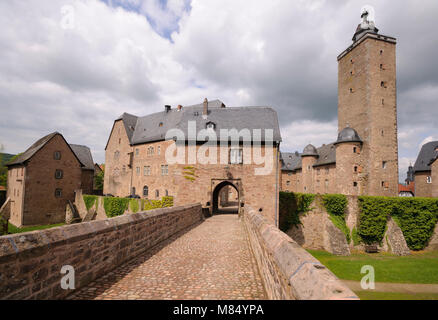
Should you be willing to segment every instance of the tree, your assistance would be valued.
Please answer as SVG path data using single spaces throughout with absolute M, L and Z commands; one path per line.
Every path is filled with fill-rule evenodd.
M 96 190 L 103 190 L 104 180 L 104 171 L 101 171 L 100 173 L 95 176 L 95 184 Z

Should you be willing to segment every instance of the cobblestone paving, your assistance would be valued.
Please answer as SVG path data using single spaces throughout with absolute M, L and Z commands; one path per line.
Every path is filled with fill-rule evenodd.
M 106 300 L 115 299 L 214 299 L 227 300 L 250 299 L 267 299 L 255 260 L 250 249 L 246 233 L 242 222 L 238 220 L 237 215 L 219 215 L 211 218 L 183 234 L 178 235 L 161 244 L 148 253 L 140 256 L 119 267 L 107 275 L 95 281 L 67 299 L 102 299 Z

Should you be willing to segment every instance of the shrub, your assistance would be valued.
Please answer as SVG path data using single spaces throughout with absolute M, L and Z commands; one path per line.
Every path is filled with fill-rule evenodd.
M 130 202 L 130 209 L 132 213 L 137 213 L 139 210 L 139 203 L 137 199 L 131 199 Z
M 391 198 L 362 196 L 363 197 L 359 197 L 359 221 L 358 234 L 365 244 L 381 243 L 386 230 L 387 221 L 392 211 Z
M 123 215 L 126 210 L 127 210 L 129 205 L 130 199 L 125 198 L 121 198 L 105 197 L 104 200 L 104 207 L 107 217 L 114 217 L 118 216 Z
M 333 224 L 345 234 L 348 243 L 350 243 L 351 239 L 350 235 L 350 231 L 346 224 L 345 217 L 345 213 L 348 201 L 346 195 L 336 194 L 332 195 L 322 195 L 323 204 L 326 209 Z
M 89 210 L 96 204 L 96 211 L 98 207 L 98 196 L 90 195 L 83 195 L 83 199 L 85 203 L 86 209 Z
M 162 206 L 163 208 L 168 207 L 173 207 L 174 203 L 173 201 L 173 197 L 170 196 L 166 196 L 162 198 Z
M 356 227 L 354 227 L 352 231 L 352 235 L 353 245 L 356 246 L 360 245 L 362 242 L 362 240 L 358 234 Z

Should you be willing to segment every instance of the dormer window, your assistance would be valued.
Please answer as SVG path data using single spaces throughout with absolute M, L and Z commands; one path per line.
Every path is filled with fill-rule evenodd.
M 216 125 L 214 125 L 216 124 L 212 122 L 208 122 L 206 125 L 207 130 L 208 129 L 215 130 Z

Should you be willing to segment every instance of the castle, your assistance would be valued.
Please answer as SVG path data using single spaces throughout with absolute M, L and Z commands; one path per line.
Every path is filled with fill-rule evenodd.
M 106 148 L 106 168 L 104 186 L 104 193 L 122 197 L 129 196 L 157 199 L 166 195 L 174 196 L 176 205 L 199 202 L 212 213 L 217 212 L 230 194 L 230 190 L 234 189 L 233 199 L 239 212 L 247 205 L 266 214 L 268 218 L 278 226 L 278 190 L 311 193 L 340 193 L 348 195 L 365 195 L 396 196 L 398 192 L 398 163 L 395 38 L 381 35 L 365 11 L 353 38 L 353 44 L 338 56 L 339 69 L 338 98 L 339 135 L 336 141 L 318 148 L 309 145 L 300 153 L 279 153 L 281 139 L 277 114 L 271 107 L 246 107 L 228 108 L 220 100 L 206 101 L 201 104 L 173 109 L 169 105 L 161 112 L 139 117 L 125 113 L 115 121 Z M 235 145 L 228 138 L 216 140 L 206 151 L 205 144 L 209 133 L 215 135 L 224 129 L 237 131 L 239 139 Z M 216 159 L 225 154 L 226 162 L 194 162 L 190 160 L 190 149 Z M 180 163 L 169 163 L 169 148 L 173 152 L 182 151 L 184 160 Z M 264 157 L 264 164 L 249 159 L 259 145 Z M 270 170 L 261 175 L 254 174 L 254 169 L 266 166 L 266 161 L 271 163 Z M 265 133 L 269 131 L 273 132 L 271 139 L 253 133 L 258 129 Z M 175 129 L 183 134 L 181 139 L 167 133 Z M 196 134 L 189 139 L 190 121 Z M 240 135 L 246 130 L 250 133 L 246 139 Z M 198 134 L 205 129 L 208 134 Z
M 353 37 L 353 44 L 338 56 L 338 137 L 336 141 L 317 148 L 310 144 L 304 148 L 303 153 L 282 153 L 281 189 L 285 191 L 309 193 L 336 193 L 352 195 L 397 196 L 398 190 L 398 151 L 397 128 L 396 73 L 396 38 L 380 35 L 373 21 L 368 20 L 368 12 L 365 11 Z

